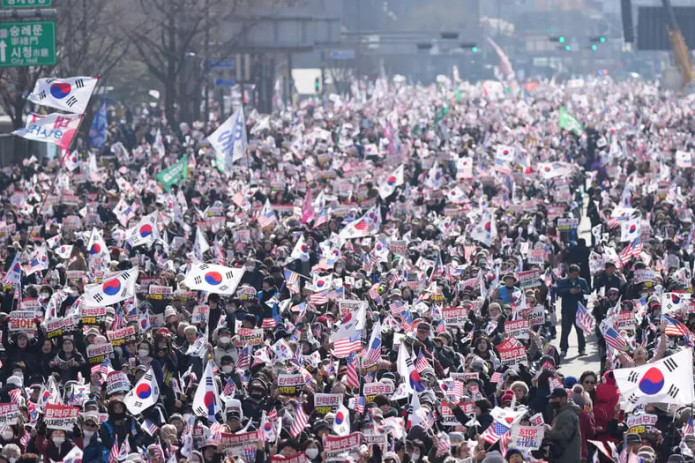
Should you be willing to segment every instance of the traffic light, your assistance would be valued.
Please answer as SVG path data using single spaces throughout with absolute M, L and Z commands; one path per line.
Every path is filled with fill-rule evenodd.
M 461 48 L 465 50 L 466 49 L 467 49 L 474 53 L 477 53 L 479 50 L 476 43 L 461 43 Z
M 478 52 L 478 48 L 477 46 L 473 46 L 471 49 L 471 50 L 473 53 L 477 53 Z
M 566 45 L 565 48 L 565 50 L 569 52 L 570 50 L 571 52 L 571 47 L 570 45 Z
M 567 41 L 566 40 L 564 36 L 559 36 L 558 38 L 558 42 L 562 44 L 563 44 Z
M 599 39 L 599 40 L 601 43 L 605 43 L 606 41 L 607 40 L 605 36 L 601 36 Z
M 441 33 L 440 34 L 441 38 L 447 40 L 454 40 L 458 39 L 459 35 L 458 33 L 454 32 L 443 32 Z
M 316 77 L 315 80 L 314 85 L 315 83 L 315 93 L 317 93 L 317 94 L 321 92 L 321 79 L 318 77 Z
M 592 44 L 591 47 L 592 51 L 596 51 L 598 48 L 599 47 L 595 44 Z

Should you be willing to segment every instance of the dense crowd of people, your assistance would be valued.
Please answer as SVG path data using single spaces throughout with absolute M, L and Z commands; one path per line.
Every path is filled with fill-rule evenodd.
M 693 111 L 688 100 L 641 81 L 620 83 L 604 78 L 573 81 L 570 86 L 548 81 L 517 83 L 440 81 L 435 87 L 392 85 L 386 81 L 354 84 L 352 95 L 305 101 L 269 115 L 246 114 L 247 154 L 233 165 L 222 165 L 206 138 L 219 123 L 170 124 L 157 109 L 108 107 L 108 133 L 103 148 L 90 148 L 84 139 L 63 161 L 31 158 L 1 171 L 2 211 L 0 234 L 3 269 L 0 416 L 0 462 L 32 461 L 267 462 L 382 461 L 387 463 L 644 461 L 676 463 L 693 460 L 692 404 L 677 398 L 656 402 L 626 393 L 619 372 L 639 373 L 642 395 L 664 393 L 661 362 L 692 348 L 695 321 L 690 304 L 693 276 Z M 599 345 L 595 368 L 576 377 L 562 372 L 567 358 L 586 354 L 589 342 Z M 575 329 L 579 351 L 569 351 L 568 335 Z

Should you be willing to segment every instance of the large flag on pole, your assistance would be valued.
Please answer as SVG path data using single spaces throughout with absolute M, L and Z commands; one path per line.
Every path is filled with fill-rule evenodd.
M 73 77 L 64 79 L 48 78 L 38 79 L 33 91 L 27 98 L 30 101 L 37 104 L 51 107 L 75 114 L 83 114 L 86 110 L 92 94 L 98 82 L 98 77 Z
M 104 101 L 95 115 L 90 129 L 88 138 L 91 145 L 96 148 L 103 148 L 106 142 L 107 124 L 107 119 L 106 102 Z
M 208 292 L 224 295 L 230 295 L 234 293 L 244 273 L 244 268 L 238 269 L 217 265 L 202 263 L 194 263 L 184 278 L 184 283 L 190 290 L 202 290 Z
M 627 411 L 632 410 L 637 404 L 663 403 L 681 405 L 689 405 L 693 403 L 694 387 L 692 369 L 693 354 L 691 349 L 684 349 L 677 353 L 661 360 L 637 367 L 617 369 L 613 370 L 618 386 L 622 395 L 627 402 L 626 407 Z
M 86 307 L 100 307 L 114 304 L 122 301 L 126 299 L 135 297 L 135 284 L 138 277 L 138 267 L 133 268 L 120 272 L 109 278 L 107 278 L 105 282 L 86 286 L 84 292 L 84 297 L 83 302 Z
M 559 127 L 565 129 L 572 131 L 579 136 L 584 130 L 584 128 L 580 122 L 563 107 L 559 107 Z
M 195 415 L 207 417 L 211 423 L 217 422 L 215 414 L 224 410 L 221 402 L 217 384 L 214 377 L 213 371 L 212 362 L 208 361 L 204 372 L 200 382 L 197 387 L 193 402 L 193 411 Z
M 145 374 L 137 383 L 133 389 L 124 397 L 124 402 L 129 411 L 134 415 L 140 414 L 148 408 L 157 403 L 160 394 L 158 385 L 151 366 Z
M 208 138 L 209 143 L 212 145 L 216 152 L 216 167 L 222 172 L 230 168 L 234 161 L 241 159 L 246 152 L 247 144 L 245 121 L 243 112 L 243 108 L 239 108 L 236 112 L 215 131 Z
M 54 113 L 46 115 L 41 115 L 32 113 L 28 115 L 25 127 L 15 130 L 13 134 L 26 139 L 55 144 L 63 150 L 68 150 L 79 126 L 82 115 L 74 114 L 64 114 Z

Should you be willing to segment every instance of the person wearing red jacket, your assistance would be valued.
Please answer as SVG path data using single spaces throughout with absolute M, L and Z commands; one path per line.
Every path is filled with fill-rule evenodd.
M 580 407 L 579 421 L 582 444 L 581 453 L 581 462 L 589 462 L 587 440 L 595 438 L 596 430 L 596 426 L 593 412 L 592 401 L 581 385 L 577 384 L 573 387 L 571 398 L 574 403 Z

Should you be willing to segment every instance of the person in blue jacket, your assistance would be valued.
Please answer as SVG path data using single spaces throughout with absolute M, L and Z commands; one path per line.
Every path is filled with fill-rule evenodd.
M 585 355 L 585 340 L 583 330 L 575 325 L 577 308 L 579 303 L 585 304 L 585 297 L 589 292 L 589 287 L 587 281 L 579 276 L 580 272 L 580 267 L 575 264 L 569 265 L 568 276 L 558 282 L 557 287 L 556 294 L 562 298 L 561 308 L 562 320 L 562 329 L 560 346 L 562 357 L 566 356 L 568 347 L 568 338 L 573 326 L 575 326 L 578 341 L 579 355 Z

